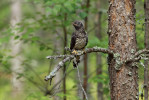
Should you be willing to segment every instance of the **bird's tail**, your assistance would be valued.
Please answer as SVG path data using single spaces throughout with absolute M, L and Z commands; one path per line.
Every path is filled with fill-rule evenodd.
M 80 56 L 76 55 L 73 61 L 73 67 L 76 68 L 78 67 L 78 63 L 80 62 Z

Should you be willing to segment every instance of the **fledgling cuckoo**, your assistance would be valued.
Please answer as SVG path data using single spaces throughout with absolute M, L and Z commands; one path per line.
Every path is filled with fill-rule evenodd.
M 73 25 L 75 28 L 75 32 L 72 33 L 71 41 L 70 48 L 72 52 L 73 50 L 72 54 L 75 54 L 75 58 L 73 62 L 74 69 L 75 68 L 76 68 L 78 64 L 80 61 L 80 56 L 76 54 L 78 54 L 77 50 L 83 50 L 87 44 L 88 42 L 88 38 L 87 33 L 86 33 L 83 25 L 82 22 L 78 21 L 75 21 L 73 24 Z

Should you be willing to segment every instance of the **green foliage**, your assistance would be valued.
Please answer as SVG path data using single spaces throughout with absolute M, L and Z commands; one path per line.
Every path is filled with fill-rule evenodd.
M 4 67 L 0 67 L 0 69 L 2 72 L 9 73 L 11 72 L 10 64 L 9 61 L 12 57 L 7 54 L 8 52 L 9 54 L 9 50 L 1 49 L 0 54 L 0 66 L 2 66 Z
M 89 48 L 96 46 L 104 48 L 107 48 L 107 44 L 108 40 L 107 37 L 100 40 L 96 37 L 95 36 L 91 36 L 90 38 L 89 36 L 89 42 L 87 46 L 87 47 L 91 47 Z
M 64 40 L 63 31 L 64 26 L 67 30 L 68 44 L 70 44 L 71 33 L 74 31 L 72 27 L 72 22 L 76 20 L 84 20 L 84 18 L 88 16 L 88 30 L 85 30 L 90 33 L 88 33 L 89 41 L 87 47 L 90 48 L 96 46 L 104 48 L 108 48 L 108 36 L 107 34 L 108 18 L 107 14 L 108 4 L 106 1 L 102 1 L 101 8 L 102 9 L 98 9 L 95 5 L 97 2 L 97 0 L 91 0 L 90 8 L 86 8 L 85 5 L 86 2 L 82 0 L 27 0 L 23 1 L 22 6 L 22 18 L 20 23 L 18 23 L 19 28 L 15 28 L 20 34 L 15 35 L 10 26 L 11 11 L 10 7 L 12 3 L 8 0 L 1 0 L 0 8 L 0 14 L 1 12 L 0 18 L 1 22 L 0 23 L 0 62 L 0 75 L 3 75 L 0 78 L 0 99 L 5 100 L 12 100 L 10 95 L 12 90 L 11 82 L 10 81 L 12 76 L 11 73 L 12 71 L 10 62 L 13 57 L 11 55 L 10 40 L 13 39 L 18 40 L 22 42 L 22 49 L 19 55 L 22 55 L 23 59 L 22 63 L 22 67 L 24 68 L 23 73 L 19 73 L 17 79 L 24 78 L 24 88 L 23 95 L 14 100 L 53 100 L 53 97 L 49 98 L 49 96 L 44 96 L 46 90 L 50 89 L 55 85 L 54 81 L 51 86 L 44 81 L 44 77 L 46 76 L 48 72 L 52 70 L 58 62 L 60 60 L 50 60 L 51 64 L 49 66 L 49 60 L 46 60 L 46 56 L 51 55 L 55 55 L 63 53 L 63 44 Z M 88 65 L 89 73 L 94 72 L 94 74 L 89 77 L 88 82 L 92 88 L 90 90 L 89 95 L 95 99 L 93 100 L 97 100 L 95 93 L 91 91 L 96 91 L 97 87 L 97 83 L 103 83 L 103 88 L 104 98 L 107 100 L 110 98 L 109 93 L 109 82 L 106 57 L 103 53 L 102 56 L 102 67 L 103 73 L 97 76 L 95 72 L 97 67 L 96 64 L 96 56 L 98 53 L 94 53 L 89 55 Z M 60 92 L 54 95 L 60 97 L 61 99 L 65 96 L 70 100 L 80 100 L 80 97 L 77 96 L 78 83 L 78 79 L 76 73 L 78 72 L 74 70 L 67 75 L 67 94 L 65 95 L 61 92 L 62 88 L 62 81 L 60 84 Z M 137 10 L 136 17 L 136 28 L 138 47 L 140 49 L 144 48 L 144 17 L 143 4 L 144 0 L 137 0 L 136 6 Z M 102 39 L 98 39 L 95 35 L 95 25 L 94 21 L 95 15 L 100 11 L 102 12 L 101 23 L 101 31 Z M 139 75 L 141 80 L 140 84 L 142 84 L 143 74 L 143 68 L 140 64 Z M 81 62 L 79 65 L 80 72 L 83 72 L 83 66 Z M 67 70 L 72 70 L 72 61 Z M 89 14 L 86 13 L 86 10 L 89 10 Z M 60 74 L 61 78 L 64 75 Z
M 46 99 L 51 100 L 53 100 L 48 98 L 48 97 L 42 95 L 41 92 L 37 91 L 39 92 L 32 92 L 27 96 L 26 97 L 24 100 L 48 100 Z
M 83 20 L 86 16 L 87 18 L 87 13 L 86 12 L 81 12 L 79 15 Z
M 137 39 L 136 37 L 138 46 L 139 49 L 143 49 L 144 47 L 144 19 L 145 21 L 144 16 L 144 12 L 143 8 L 138 7 L 137 11 L 138 9 L 138 12 L 136 14 L 136 35 Z M 138 1 L 136 5 L 142 5 L 143 7 L 144 3 L 141 1 L 139 1 L 139 3 Z
M 109 87 L 108 86 L 109 82 L 109 78 L 107 74 L 100 74 L 102 75 L 97 75 L 93 77 L 88 80 L 89 83 L 101 83 L 103 85 L 103 89 L 102 89 L 104 93 L 104 95 L 110 94 L 109 93 Z

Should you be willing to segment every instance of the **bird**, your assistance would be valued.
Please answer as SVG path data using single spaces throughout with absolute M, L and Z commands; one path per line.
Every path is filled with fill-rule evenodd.
M 71 40 L 70 49 L 72 52 L 71 53 L 75 55 L 75 57 L 73 61 L 73 67 L 76 68 L 77 67 L 79 62 L 80 62 L 80 56 L 76 54 L 78 54 L 77 50 L 79 50 L 83 51 L 85 48 L 88 42 L 88 36 L 86 31 L 85 30 L 83 23 L 80 21 L 75 21 L 74 20 L 73 25 L 75 29 L 75 30 L 72 34 Z

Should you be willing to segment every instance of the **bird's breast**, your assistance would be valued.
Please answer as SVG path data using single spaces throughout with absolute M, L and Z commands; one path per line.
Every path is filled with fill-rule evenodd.
M 83 38 L 77 38 L 76 41 L 74 49 L 75 49 L 79 50 L 84 48 L 86 44 L 86 38 L 85 37 Z

